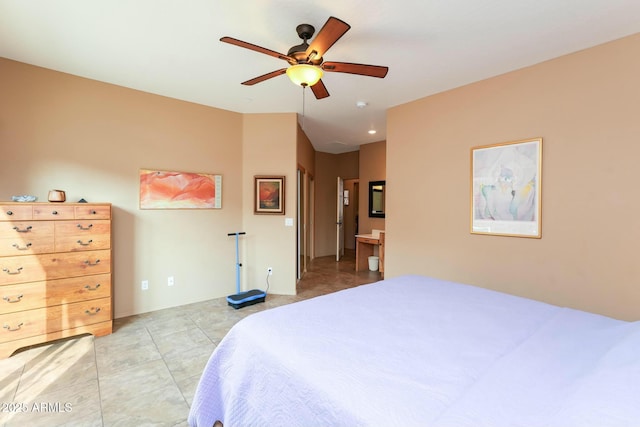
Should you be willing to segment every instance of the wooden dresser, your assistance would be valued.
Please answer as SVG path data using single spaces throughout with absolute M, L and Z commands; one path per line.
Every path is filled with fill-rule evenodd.
M 6 358 L 19 348 L 61 338 L 88 333 L 98 336 L 110 334 L 112 330 L 111 239 L 111 203 L 22 203 L 0 202 L 0 358 Z

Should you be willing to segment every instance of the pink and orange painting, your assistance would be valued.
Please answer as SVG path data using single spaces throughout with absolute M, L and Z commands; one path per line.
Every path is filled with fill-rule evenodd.
M 140 209 L 220 209 L 222 197 L 222 176 L 210 174 L 165 171 L 141 169 L 139 173 L 140 183 Z

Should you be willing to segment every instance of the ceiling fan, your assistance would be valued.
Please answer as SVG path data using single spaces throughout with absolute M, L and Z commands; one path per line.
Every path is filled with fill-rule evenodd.
M 272 56 L 288 62 L 290 66 L 254 78 L 241 83 L 245 85 L 253 85 L 286 73 L 293 82 L 304 87 L 310 86 L 316 98 L 321 99 L 329 96 L 329 92 L 321 79 L 323 71 L 355 74 L 359 75 L 384 78 L 388 71 L 388 67 L 382 66 L 340 62 L 324 62 L 323 57 L 327 50 L 350 29 L 350 25 L 335 17 L 330 17 L 309 45 L 308 41 L 315 32 L 315 28 L 309 24 L 297 25 L 296 30 L 303 43 L 290 48 L 286 55 L 266 48 L 230 37 L 222 37 L 220 41 Z

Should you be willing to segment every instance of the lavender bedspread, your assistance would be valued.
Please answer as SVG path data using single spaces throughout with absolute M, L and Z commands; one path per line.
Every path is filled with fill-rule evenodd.
M 219 419 L 226 427 L 273 426 L 476 426 L 640 426 L 640 325 L 521 298 L 466 285 L 418 276 L 404 276 L 331 294 L 254 314 L 235 325 L 214 351 L 204 371 L 192 403 L 189 422 L 194 427 L 210 427 Z

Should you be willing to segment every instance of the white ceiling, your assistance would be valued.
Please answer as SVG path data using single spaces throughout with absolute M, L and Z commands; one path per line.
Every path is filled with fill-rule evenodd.
M 76 75 L 170 97 L 243 113 L 296 112 L 316 150 L 337 153 L 355 150 L 358 145 L 386 139 L 385 111 L 390 107 L 629 35 L 640 32 L 640 0 L 196 0 L 0 0 L 0 56 Z M 302 89 L 295 86 L 283 75 L 253 86 L 242 86 L 240 82 L 288 66 L 285 61 L 218 41 L 223 36 L 229 36 L 286 54 L 290 47 L 301 43 L 295 30 L 297 24 L 310 23 L 319 31 L 330 15 L 350 23 L 351 28 L 324 56 L 325 60 L 389 66 L 389 74 L 383 79 L 326 72 L 323 80 L 331 96 L 319 101 L 307 89 L 304 105 Z M 369 105 L 362 109 L 355 107 L 359 100 Z M 366 132 L 375 128 L 378 134 L 371 136 Z

